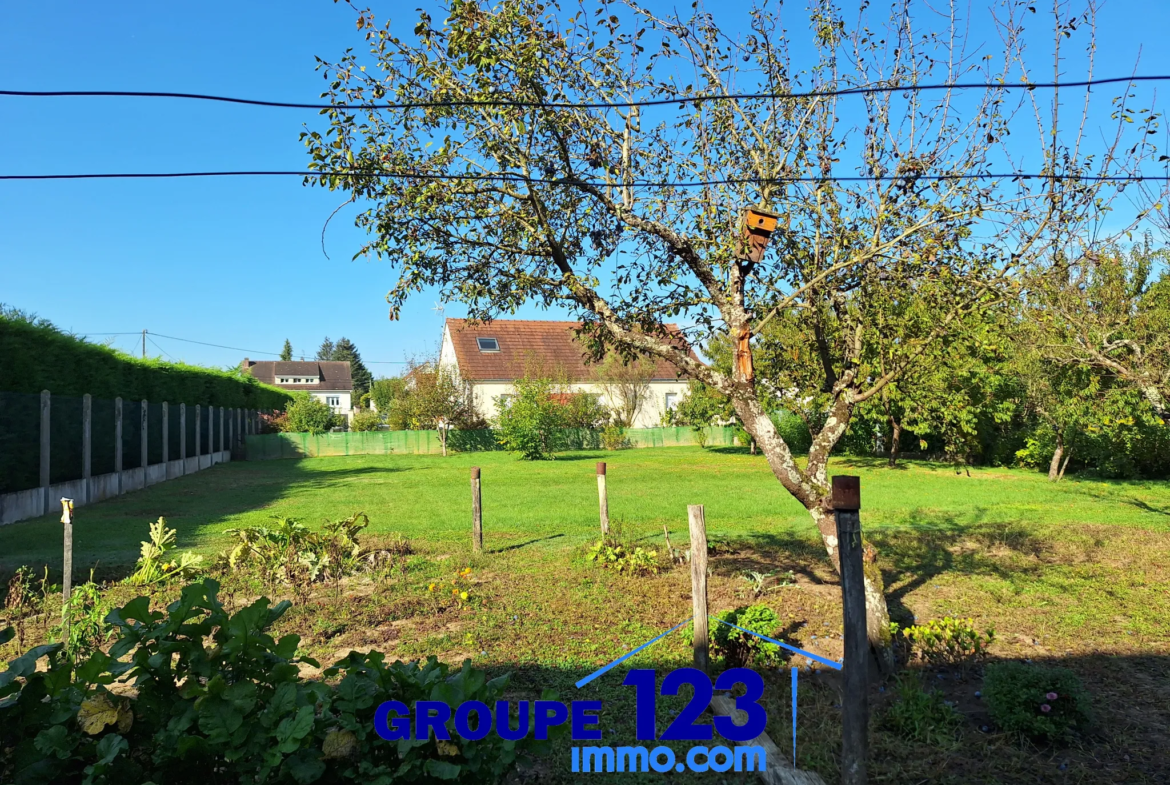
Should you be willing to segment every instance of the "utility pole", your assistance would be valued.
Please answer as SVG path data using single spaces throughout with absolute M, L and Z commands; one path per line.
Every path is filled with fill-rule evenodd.
M 142 359 L 146 359 L 146 337 L 147 331 L 145 328 L 142 332 Z

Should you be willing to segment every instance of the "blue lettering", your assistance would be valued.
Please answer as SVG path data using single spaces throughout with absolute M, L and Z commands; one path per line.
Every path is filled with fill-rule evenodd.
M 502 739 L 515 741 L 523 739 L 529 732 L 529 701 L 519 701 L 517 705 L 519 717 L 519 727 L 515 730 L 511 729 L 509 706 L 508 701 L 497 701 L 495 713 L 495 731 Z
M 569 716 L 568 709 L 561 701 L 539 700 L 535 702 L 535 738 L 539 740 L 546 740 L 548 736 L 548 729 L 563 724 Z
M 390 700 L 380 704 L 376 710 L 374 720 L 374 728 L 377 734 L 384 740 L 393 741 L 410 738 L 410 720 L 408 707 L 402 701 Z M 392 721 L 388 721 L 392 711 L 394 715 Z
M 603 703 L 599 700 L 592 701 L 575 701 L 571 703 L 572 713 L 571 736 L 573 740 L 601 740 L 602 736 L 600 729 L 589 729 L 587 725 L 598 725 L 600 721 L 598 717 L 593 715 L 587 715 L 586 712 L 600 712 Z
M 415 705 L 416 721 L 415 739 L 428 739 L 433 728 L 436 740 L 449 740 L 450 736 L 444 724 L 451 718 L 450 706 L 442 701 L 417 701 Z M 435 711 L 434 716 L 429 712 Z
M 485 738 L 490 731 L 492 723 L 491 709 L 481 701 L 474 700 L 462 703 L 457 710 L 454 719 L 455 730 L 463 739 L 475 741 Z M 477 717 L 477 728 L 473 731 L 468 723 L 469 716 L 473 711 Z

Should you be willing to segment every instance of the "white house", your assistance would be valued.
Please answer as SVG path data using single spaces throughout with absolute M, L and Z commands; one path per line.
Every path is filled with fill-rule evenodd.
M 557 321 L 495 320 L 488 324 L 472 325 L 467 320 L 448 318 L 444 327 L 439 363 L 454 372 L 462 382 L 470 386 L 476 407 L 481 415 L 490 420 L 498 414 L 498 398 L 514 394 L 513 382 L 522 377 L 533 359 L 548 369 L 563 373 L 567 380 L 568 392 L 596 394 L 607 408 L 615 409 L 619 403 L 608 399 L 604 385 L 597 381 L 597 364 L 587 365 L 585 352 L 575 339 L 574 329 L 580 326 L 577 322 Z M 687 392 L 687 381 L 679 378 L 677 369 L 665 360 L 658 360 L 648 381 L 649 395 L 634 417 L 633 428 L 659 427 L 666 411 L 678 405 Z
M 353 418 L 353 386 L 349 361 L 252 361 L 246 357 L 241 365 L 242 369 L 262 382 L 292 391 L 307 391 L 313 397 L 321 400 L 329 406 L 335 414 L 344 414 L 349 421 Z

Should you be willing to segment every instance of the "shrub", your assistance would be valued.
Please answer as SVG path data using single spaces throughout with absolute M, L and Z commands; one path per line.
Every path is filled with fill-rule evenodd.
M 906 673 L 899 676 L 895 685 L 897 700 L 891 706 L 884 721 L 895 733 L 906 739 L 934 745 L 955 740 L 955 734 L 961 722 L 961 715 L 945 703 L 939 691 L 924 689 L 922 682 L 916 675 Z
M 383 420 L 381 415 L 377 412 L 367 409 L 363 409 L 354 413 L 350 426 L 350 430 L 355 432 L 374 431 L 378 429 L 381 425 Z
M 158 520 L 150 524 L 149 540 L 141 542 L 141 555 L 137 562 L 135 571 L 124 582 L 129 585 L 145 585 L 175 581 L 189 582 L 195 578 L 201 568 L 203 557 L 186 551 L 176 560 L 167 556 L 175 547 L 176 530 L 167 527 L 165 518 L 160 516 Z
M 616 425 L 608 425 L 601 431 L 601 442 L 604 449 L 609 450 L 628 449 L 631 445 L 626 435 L 626 429 Z
M 369 524 L 368 516 L 360 512 L 347 518 L 325 524 L 320 532 L 311 530 L 293 518 L 274 516 L 275 527 L 257 526 L 226 530 L 225 534 L 238 540 L 225 559 L 232 570 L 252 569 L 268 580 L 281 581 L 300 588 L 317 581 L 335 580 L 386 561 L 390 556 L 384 549 L 366 550 L 359 543 L 360 532 Z
M 410 706 L 420 699 L 442 700 L 454 709 L 466 699 L 492 704 L 503 698 L 510 677 L 490 679 L 466 662 L 456 671 L 437 661 L 386 664 L 383 654 L 354 652 L 322 673 L 326 682 L 301 679 L 298 664 L 319 664 L 297 655 L 298 635 L 273 638 L 270 630 L 291 605 L 286 601 L 273 606 L 265 597 L 229 616 L 217 596 L 219 583 L 206 580 L 185 586 L 180 597 L 163 612 L 151 611 L 147 597 L 139 597 L 108 615 L 119 637 L 107 654 L 95 651 L 72 675 L 58 645 L 40 646 L 13 661 L 0 678 L 0 782 L 137 782 L 264 782 L 270 785 L 428 781 L 499 782 L 525 754 L 547 751 L 548 743 L 526 738 L 512 743 L 492 734 L 477 742 L 428 740 L 385 743 L 374 731 L 374 713 L 385 700 L 398 700 Z M 106 687 L 117 678 L 135 684 L 135 697 L 115 697 Z M 47 656 L 49 668 L 38 670 L 37 662 Z
M 657 551 L 647 551 L 638 546 L 630 550 L 624 544 L 611 540 L 601 539 L 587 553 L 586 559 L 604 568 L 628 575 L 656 575 L 661 570 L 657 558 Z
M 708 434 L 705 426 L 694 426 L 692 429 L 694 442 L 701 448 L 705 448 L 708 440 Z
M 1056 741 L 1067 737 L 1071 731 L 1083 729 L 1091 722 L 1090 698 L 1077 675 L 1068 668 L 1031 665 L 1015 662 L 998 662 L 987 665 L 983 685 L 983 696 L 994 722 L 1005 731 L 1027 737 Z
M 553 398 L 553 385 L 550 380 L 541 378 L 525 378 L 514 382 L 515 395 L 507 400 L 501 400 L 497 426 L 497 438 L 502 446 L 528 460 L 550 459 L 556 447 L 557 431 L 563 426 L 565 407 Z
M 319 399 L 314 398 L 307 393 L 296 393 L 288 405 L 283 416 L 276 421 L 282 430 L 288 432 L 305 432 L 317 434 L 327 431 L 334 425 L 335 417 L 329 406 Z
M 771 415 L 771 419 L 778 433 L 793 453 L 807 453 L 811 446 L 812 440 L 811 434 L 806 423 L 799 416 L 787 411 L 781 411 Z
M 723 658 L 727 667 L 740 667 L 756 664 L 767 667 L 778 664 L 781 659 L 781 647 L 723 623 L 716 622 L 710 625 L 709 631 L 712 654 Z M 781 624 L 779 616 L 769 607 L 762 605 L 754 605 L 716 613 L 715 618 L 761 635 L 774 637 Z M 693 641 L 693 626 L 688 631 L 689 641 Z
M 109 602 L 103 598 L 97 585 L 93 583 L 91 574 L 91 581 L 72 588 L 69 598 L 64 604 L 62 610 L 61 624 L 52 630 L 52 635 L 62 641 L 64 654 L 69 662 L 80 662 L 98 650 L 113 634 L 113 630 L 105 619 L 110 607 Z
M 936 666 L 957 666 L 965 669 L 985 658 L 988 646 L 994 639 L 994 630 L 990 629 L 983 635 L 976 630 L 972 619 L 957 619 L 947 616 L 924 624 L 903 628 L 891 624 L 891 632 L 899 633 L 909 642 L 912 652 L 925 661 Z

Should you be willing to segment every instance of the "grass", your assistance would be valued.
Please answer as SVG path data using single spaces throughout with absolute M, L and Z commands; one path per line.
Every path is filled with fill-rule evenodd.
M 807 515 L 776 483 L 762 459 L 734 449 L 667 448 L 564 455 L 551 462 L 525 463 L 501 452 L 451 456 L 366 456 L 229 464 L 77 511 L 74 560 L 80 578 L 95 562 L 108 577 L 126 573 L 151 520 L 162 514 L 179 532 L 179 546 L 211 553 L 224 548 L 223 530 L 285 514 L 311 524 L 365 510 L 376 534 L 404 533 L 418 549 L 403 573 L 323 589 L 282 621 L 283 631 L 297 631 L 309 653 L 328 661 L 355 648 L 376 648 L 403 659 L 431 655 L 456 663 L 466 657 L 493 671 L 513 671 L 519 695 L 554 687 L 564 699 L 603 699 L 604 744 L 633 739 L 632 699 L 619 668 L 578 691 L 574 681 L 690 615 L 688 571 L 674 568 L 652 578 L 626 578 L 585 562 L 584 547 L 598 536 L 594 460 L 607 461 L 610 512 L 630 537 L 661 550 L 664 524 L 677 547 L 686 543 L 686 505 L 704 503 L 710 538 L 729 542 L 712 561 L 709 595 L 713 612 L 754 602 L 744 571 L 794 573 L 795 585 L 771 589 L 761 597 L 785 620 L 785 636 L 797 646 L 840 658 L 840 589 Z M 1170 484 L 1154 482 L 1101 482 L 1072 478 L 1054 486 L 1038 473 L 988 468 L 959 476 L 948 466 L 910 463 L 892 471 L 876 460 L 839 459 L 832 471 L 862 476 L 863 526 L 878 548 L 892 612 L 904 619 L 959 615 L 998 632 L 993 657 L 1050 660 L 1077 669 L 1097 701 L 1100 731 L 1068 748 L 1029 749 L 1002 734 L 979 730 L 989 722 L 977 697 L 978 681 L 943 672 L 924 674 L 965 717 L 953 741 L 931 744 L 905 739 L 884 723 L 892 692 L 874 692 L 873 782 L 1162 782 L 1170 773 L 1159 752 L 1170 738 L 1165 696 L 1170 688 L 1170 599 L 1165 555 L 1170 551 Z M 840 698 L 831 676 L 811 673 L 802 684 L 797 752 L 800 765 L 835 780 Z M 0 569 L 60 562 L 60 523 L 46 518 L 0 528 Z M 790 752 L 787 675 L 768 674 L 769 734 Z M 466 565 L 473 567 L 473 600 L 461 609 L 438 603 L 426 588 Z M 690 662 L 683 636 L 674 634 L 626 663 L 668 671 Z M 482 466 L 486 555 L 471 555 L 469 469 Z M 541 780 L 567 781 L 569 752 L 563 746 L 538 771 Z M 271 589 L 242 585 L 230 588 L 245 598 Z M 661 699 L 660 718 L 677 710 L 680 701 Z

